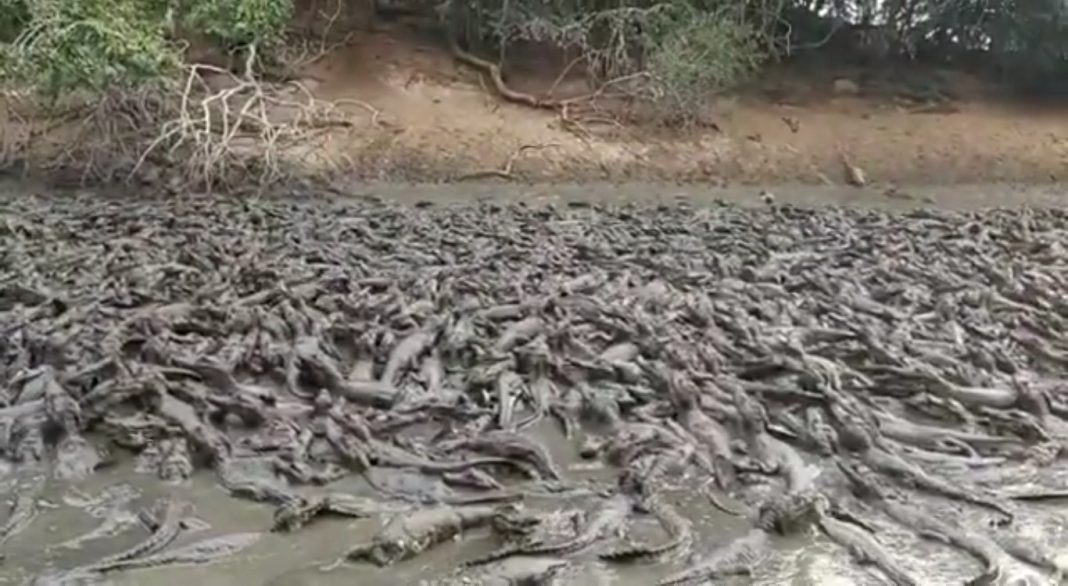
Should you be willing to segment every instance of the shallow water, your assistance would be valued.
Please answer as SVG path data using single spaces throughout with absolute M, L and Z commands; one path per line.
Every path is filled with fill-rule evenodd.
M 415 185 L 391 184 L 354 185 L 344 191 L 359 196 L 372 196 L 394 201 L 451 203 L 478 201 L 570 202 L 652 202 L 668 204 L 684 201 L 698 205 L 721 201 L 737 204 L 762 205 L 762 191 L 773 193 L 776 202 L 800 205 L 838 205 L 892 209 L 903 209 L 924 206 L 968 210 L 996 207 L 1035 206 L 1061 206 L 1068 200 L 1068 186 L 1058 184 L 1036 185 L 1010 184 L 978 184 L 910 186 L 898 188 L 898 192 L 906 195 L 887 195 L 887 185 L 874 185 L 863 188 L 844 186 L 784 185 L 763 188 L 757 187 L 722 187 L 636 183 L 613 184 L 609 183 L 541 185 L 494 183 Z
M 171 586 L 219 586 L 237 584 L 283 586 L 360 584 L 370 586 L 428 583 L 457 575 L 458 562 L 490 551 L 497 546 L 485 530 L 472 531 L 459 540 L 442 545 L 413 560 L 387 568 L 348 563 L 324 570 L 355 543 L 369 539 L 387 516 L 358 520 L 325 518 L 293 533 L 269 533 L 273 510 L 271 506 L 232 498 L 217 484 L 214 475 L 204 470 L 182 484 L 167 484 L 139 472 L 128 462 L 78 483 L 66 484 L 47 478 L 40 498 L 42 510 L 26 530 L 13 536 L 2 548 L 5 558 L 0 584 L 30 584 L 35 576 L 51 570 L 69 569 L 120 551 L 147 537 L 147 530 L 131 519 L 138 508 L 148 506 L 165 494 L 193 503 L 196 522 L 178 538 L 175 547 L 212 536 L 243 532 L 263 532 L 258 542 L 233 557 L 204 565 L 138 570 L 108 574 L 108 583 L 120 585 Z M 874 585 L 888 583 L 880 576 L 854 564 L 847 553 L 812 530 L 808 534 L 775 541 L 777 555 L 759 568 L 752 578 L 740 578 L 716 583 L 774 585 Z M 960 584 L 979 573 L 979 565 L 953 548 L 928 541 L 921 541 L 877 515 L 873 516 L 880 540 L 925 584 Z M 578 555 L 554 584 L 644 586 L 686 566 L 686 558 L 656 565 L 608 565 L 598 561 L 591 552 Z M 698 557 L 749 530 L 749 521 L 723 513 L 685 487 L 670 492 L 680 512 L 692 522 L 698 534 L 692 553 Z M 1034 507 L 1014 525 L 1021 533 L 1068 547 L 1063 507 Z M 4 500 L 42 478 L 42 474 L 13 472 L 0 483 Z M 632 516 L 629 532 L 636 540 L 653 541 L 664 538 L 654 520 Z M 130 520 L 117 534 L 71 546 L 71 541 L 94 530 L 110 518 Z M 559 461 L 570 479 L 606 477 L 576 460 L 573 455 Z M 562 506 L 561 500 L 540 498 L 527 500 L 528 507 L 549 510 Z M 558 459 L 565 454 L 567 442 L 559 435 L 551 444 Z M 330 486 L 329 490 L 358 491 L 362 488 L 347 480 Z M 568 505 L 591 506 L 594 498 L 568 498 Z M 476 585 L 478 572 L 492 570 L 492 566 L 467 573 Z
M 196 524 L 180 536 L 175 546 L 217 535 L 262 530 L 260 541 L 232 558 L 206 565 L 129 571 L 109 576 L 110 583 L 155 586 L 185 585 L 194 582 L 203 586 L 231 584 L 304 585 L 365 584 L 369 586 L 409 584 L 452 576 L 458 561 L 482 555 L 497 546 L 485 531 L 473 531 L 457 541 L 440 546 L 414 560 L 383 569 L 368 565 L 344 564 L 330 571 L 323 570 L 352 545 L 370 538 L 386 517 L 354 520 L 322 519 L 294 533 L 269 533 L 273 507 L 232 498 L 216 484 L 213 474 L 202 472 L 182 484 L 167 484 L 136 472 L 130 462 L 79 483 L 65 484 L 49 479 L 41 496 L 42 510 L 26 530 L 12 537 L 2 549 L 6 557 L 0 584 L 23 584 L 47 570 L 69 569 L 126 549 L 147 536 L 147 530 L 132 522 L 116 535 L 84 542 L 73 547 L 63 545 L 103 524 L 109 517 L 132 518 L 137 508 L 151 505 L 157 497 L 168 495 L 194 503 Z M 781 558 L 761 569 L 753 581 L 740 580 L 735 583 L 778 584 L 834 584 L 836 574 L 843 585 L 867 583 L 832 546 L 817 539 L 795 539 L 778 543 Z M 654 567 L 640 564 L 612 567 L 583 554 L 560 578 L 559 584 L 645 585 L 684 566 L 684 560 Z M 693 550 L 700 553 L 748 531 L 748 521 L 723 514 L 709 504 L 680 492 L 674 493 L 681 512 L 699 528 L 700 537 Z M 629 531 L 641 539 L 659 539 L 655 521 L 635 518 Z M 25 487 L 30 475 L 19 474 L 3 483 L 5 500 L 15 487 Z M 559 502 L 532 498 L 526 506 L 550 510 Z M 578 507 L 593 501 L 580 498 L 572 500 Z

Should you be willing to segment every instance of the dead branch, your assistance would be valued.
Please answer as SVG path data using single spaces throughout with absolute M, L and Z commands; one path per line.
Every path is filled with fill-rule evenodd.
M 300 38 L 301 51 L 299 56 L 286 59 L 288 70 L 297 71 L 316 63 L 338 48 L 348 44 L 354 36 L 353 32 L 346 33 L 340 40 L 331 43 L 329 39 L 344 6 L 343 0 L 335 0 L 335 7 L 332 13 L 328 14 L 323 10 L 316 11 L 318 16 L 326 19 L 326 24 L 318 40 L 318 47 L 312 52 L 308 47 L 309 43 L 306 39 Z
M 27 117 L 26 130 L 15 145 L 6 145 L 5 159 L 42 159 L 32 165 L 51 172 L 55 179 L 83 183 L 141 179 L 153 184 L 163 179 L 172 190 L 189 187 L 228 188 L 238 183 L 264 187 L 287 178 L 287 149 L 314 136 L 314 129 L 351 124 L 351 120 L 331 104 L 318 101 L 300 84 L 276 84 L 257 80 L 253 68 L 256 52 L 250 51 L 242 74 L 203 64 L 187 66 L 181 79 L 166 80 L 139 89 L 110 92 L 91 103 L 80 102 L 60 113 L 36 109 Z M 221 88 L 208 83 L 208 74 L 226 80 Z M 45 135 L 57 134 L 57 141 L 31 139 Z
M 555 143 L 541 145 L 531 144 L 522 145 L 511 154 L 502 168 L 478 171 L 461 175 L 457 178 L 457 181 L 467 181 L 495 177 L 507 180 L 514 180 L 513 169 L 514 164 L 523 153 L 529 150 L 539 150 L 549 148 L 560 147 Z
M 282 156 L 287 148 L 311 138 L 314 130 L 332 126 L 348 126 L 352 123 L 333 104 L 319 101 L 301 83 L 271 84 L 257 79 L 254 72 L 255 47 L 249 51 L 243 74 L 237 75 L 227 70 L 203 64 L 189 66 L 170 119 L 161 123 L 156 134 L 141 151 L 127 179 L 135 177 L 152 154 L 161 152 L 166 160 L 177 161 L 185 181 L 209 189 L 217 185 L 227 186 L 237 181 L 250 181 L 263 188 L 286 178 Z M 203 77 L 207 72 L 229 79 L 228 87 L 214 91 Z M 286 88 L 296 89 L 298 100 L 287 97 Z M 278 113 L 290 113 L 291 120 L 277 120 Z

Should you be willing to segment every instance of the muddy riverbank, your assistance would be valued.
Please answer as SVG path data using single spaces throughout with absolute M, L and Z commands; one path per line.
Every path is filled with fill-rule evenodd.
M 0 492 L 10 508 L 0 518 L 1 584 L 348 584 L 701 584 L 962 584 L 968 581 L 1058 583 L 1066 543 L 1061 497 L 1068 492 L 1061 453 L 1068 433 L 1068 303 L 1068 219 L 1056 188 L 927 189 L 891 196 L 875 191 L 777 187 L 771 199 L 753 191 L 691 190 L 651 185 L 505 188 L 498 186 L 351 186 L 344 197 L 307 193 L 262 198 L 139 197 L 115 193 L 47 193 L 25 184 L 0 187 Z

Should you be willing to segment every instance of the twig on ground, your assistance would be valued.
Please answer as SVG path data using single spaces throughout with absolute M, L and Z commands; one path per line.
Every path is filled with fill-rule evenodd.
M 539 150 L 549 148 L 559 147 L 561 145 L 554 143 L 541 145 L 529 144 L 522 145 L 511 154 L 502 168 L 496 169 L 485 170 L 462 174 L 456 179 L 459 181 L 464 181 L 495 177 L 507 180 L 511 180 L 515 179 L 513 172 L 514 165 L 520 156 L 525 152 L 529 150 Z
M 368 111 L 372 115 L 371 120 L 371 124 L 374 126 L 386 125 L 381 120 L 381 112 L 365 101 L 353 98 L 343 98 L 330 102 L 335 105 L 350 104 L 358 106 Z

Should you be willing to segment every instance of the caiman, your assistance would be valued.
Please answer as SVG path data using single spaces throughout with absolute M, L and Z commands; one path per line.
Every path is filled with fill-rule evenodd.
M 169 427 L 167 422 L 158 416 L 144 412 L 138 412 L 131 415 L 120 416 L 109 414 L 96 424 L 96 429 L 104 432 L 103 435 L 116 445 L 134 450 L 142 450 L 152 442 L 174 434 L 176 429 Z
M 178 482 L 186 480 L 192 475 L 194 468 L 186 439 L 181 436 L 160 440 L 161 457 L 158 469 L 158 477 L 165 482 Z
M 545 322 L 536 316 L 530 316 L 513 323 L 503 330 L 492 346 L 493 351 L 502 354 L 509 351 L 516 346 L 533 338 L 545 330 L 546 326 Z
M 104 459 L 101 454 L 86 437 L 76 431 L 67 431 L 60 439 L 56 446 L 56 457 L 53 471 L 58 479 L 70 481 L 83 480 L 104 464 Z
M 616 562 L 635 561 L 656 561 L 670 555 L 688 550 L 692 545 L 694 537 L 690 522 L 681 515 L 672 504 L 668 503 L 661 491 L 655 491 L 644 500 L 643 507 L 650 513 L 655 516 L 668 536 L 668 540 L 660 544 L 653 545 L 633 544 L 617 549 L 599 554 L 599 559 Z
M 433 346 L 440 332 L 437 328 L 414 332 L 398 342 L 390 353 L 379 380 L 390 385 L 395 385 L 399 383 L 404 371 L 413 366 L 419 357 Z
M 698 391 L 690 380 L 673 371 L 667 378 L 677 413 L 676 417 L 680 425 L 694 437 L 707 451 L 713 464 L 716 481 L 720 488 L 727 489 L 736 483 L 736 472 L 730 448 L 731 436 L 725 427 L 701 410 L 698 399 Z
M 276 504 L 286 503 L 298 498 L 295 493 L 272 478 L 260 477 L 246 473 L 231 459 L 219 461 L 216 467 L 217 477 L 220 483 L 233 496 L 261 502 L 268 502 Z
M 990 509 L 1004 516 L 1003 523 L 1011 523 L 1015 515 L 1008 505 L 995 495 L 983 494 L 983 490 L 960 481 L 952 482 L 924 470 L 918 466 L 907 461 L 897 454 L 883 449 L 873 447 L 862 454 L 863 461 L 874 470 L 909 482 L 920 488 L 949 498 L 967 502 Z
M 9 439 L 6 451 L 9 457 L 16 463 L 32 465 L 42 461 L 46 453 L 46 444 L 43 430 L 46 422 L 43 415 L 30 415 L 15 419 L 9 429 Z
M 981 534 L 974 534 L 967 532 L 959 525 L 945 521 L 908 504 L 903 495 L 880 482 L 874 474 L 852 463 L 837 458 L 836 464 L 851 484 L 854 494 L 876 506 L 897 522 L 911 529 L 921 536 L 957 546 L 983 563 L 985 568 L 985 574 L 1001 572 L 1003 567 L 1007 565 L 1009 555 L 997 543 Z
M 557 583 L 556 579 L 569 565 L 568 561 L 555 558 L 533 558 L 517 557 L 504 560 L 485 569 L 485 571 L 473 577 L 474 582 L 469 578 L 465 578 L 460 584 L 467 586 L 474 584 L 481 586 L 549 586 Z
M 18 492 L 15 496 L 8 519 L 0 527 L 0 547 L 4 544 L 10 537 L 22 531 L 31 524 L 38 512 L 37 489 L 29 492 Z
M 912 422 L 888 413 L 876 412 L 880 432 L 889 438 L 921 448 L 938 450 L 963 444 L 978 452 L 996 452 L 1000 449 L 1021 446 L 1024 442 L 1017 438 L 1009 436 L 998 436 L 965 432 L 943 426 L 924 425 Z
M 1021 535 L 1013 534 L 1004 529 L 993 532 L 992 540 L 1012 556 L 1034 566 L 1044 569 L 1055 575 L 1055 583 L 1061 583 L 1063 577 L 1068 571 L 1068 567 L 1048 545 L 1039 539 L 1034 539 Z
M 373 440 L 369 444 L 369 456 L 372 463 L 380 466 L 401 467 L 411 467 L 426 473 L 435 473 L 458 472 L 480 466 L 497 465 L 512 465 L 513 461 L 503 457 L 484 457 L 453 461 L 445 460 L 433 460 L 421 457 L 396 446 L 381 441 Z
M 739 414 L 745 441 L 758 466 L 766 473 L 776 473 L 784 477 L 789 492 L 804 490 L 810 485 L 817 473 L 815 469 L 806 464 L 797 451 L 791 446 L 769 434 L 767 430 L 768 419 L 767 414 L 762 405 L 747 394 L 739 384 L 731 384 L 731 389 L 734 402 Z
M 601 540 L 610 537 L 622 528 L 632 507 L 631 498 L 623 494 L 617 494 L 602 502 L 599 507 L 589 518 L 579 531 L 569 538 L 522 543 L 500 549 L 492 554 L 478 559 L 473 563 L 485 563 L 493 560 L 515 555 L 538 556 L 570 556 L 585 550 Z
M 517 552 L 529 547 L 534 547 L 546 542 L 567 540 L 577 535 L 584 523 L 585 515 L 581 510 L 567 509 L 549 512 L 541 512 L 525 511 L 513 506 L 499 507 L 499 513 L 491 523 L 493 531 L 506 543 L 493 551 L 471 560 L 465 561 L 462 565 L 468 567 L 482 565 L 512 556 Z
M 770 557 L 769 537 L 766 532 L 759 529 L 753 529 L 746 535 L 716 550 L 702 561 L 691 567 L 660 580 L 657 586 L 686 586 L 702 584 L 734 575 L 752 575 L 754 568 Z
M 288 532 L 296 530 L 308 524 L 315 518 L 327 512 L 327 498 L 323 496 L 301 496 L 278 505 L 273 516 L 272 532 Z
M 860 407 L 850 409 L 840 404 L 833 404 L 831 412 L 839 426 L 839 439 L 849 438 L 848 442 L 843 444 L 849 450 L 858 453 L 862 461 L 872 469 L 911 484 L 921 489 L 950 498 L 964 501 L 996 511 L 1004 516 L 1003 523 L 1011 523 L 1015 515 L 1007 504 L 994 495 L 984 493 L 982 489 L 959 481 L 951 482 L 902 458 L 895 449 L 881 434 L 877 424 L 868 421 L 856 412 Z
M 528 462 L 533 465 L 542 477 L 552 480 L 559 480 L 563 477 L 545 447 L 517 433 L 497 430 L 480 434 L 475 437 L 469 437 L 445 442 L 441 447 L 444 451 L 449 452 L 463 449 L 486 453 L 505 458 L 512 458 Z
M 225 535 L 209 538 L 147 556 L 133 558 L 113 563 L 109 571 L 122 571 L 138 569 L 153 568 L 175 565 L 204 564 L 233 555 L 249 547 L 258 541 L 263 534 L 254 532 L 245 532 Z M 94 573 L 94 570 L 80 569 L 70 572 L 66 577 L 78 577 Z
M 440 506 L 399 515 L 390 520 L 374 537 L 371 542 L 358 545 L 349 550 L 343 557 L 350 561 L 367 561 L 382 567 L 415 557 L 427 550 L 460 535 L 464 530 L 488 524 L 497 513 L 496 507 L 484 506 L 458 507 Z
M 177 538 L 183 527 L 182 523 L 189 504 L 166 498 L 155 506 L 162 516 L 155 520 L 156 526 L 152 534 L 145 540 L 128 549 L 103 559 L 80 569 L 81 571 L 101 573 L 124 567 L 128 561 L 152 555 L 162 550 L 172 543 Z
M 407 510 L 407 505 L 393 505 L 342 493 L 331 493 L 324 495 L 302 496 L 280 504 L 275 511 L 273 519 L 272 532 L 287 532 L 301 528 L 319 516 L 332 515 L 354 518 L 366 518 L 382 512 L 396 513 Z
M 825 419 L 822 411 L 819 407 L 810 406 L 804 410 L 803 417 L 799 417 L 791 411 L 779 411 L 775 417 L 776 421 L 797 438 L 798 442 L 806 448 L 822 456 L 829 457 L 834 454 L 838 440 L 834 429 Z
M 813 488 L 802 491 L 782 493 L 773 496 L 762 503 L 759 508 L 756 515 L 756 526 L 765 531 L 786 535 L 796 534 L 811 526 L 818 518 L 818 504 L 823 497 Z
M 829 504 L 825 497 L 821 496 L 817 504 L 819 518 L 817 524 L 829 538 L 847 549 L 857 562 L 864 565 L 875 565 L 897 586 L 918 586 L 919 582 L 912 578 L 891 556 L 877 538 L 866 530 L 856 525 L 836 519 L 828 513 Z

